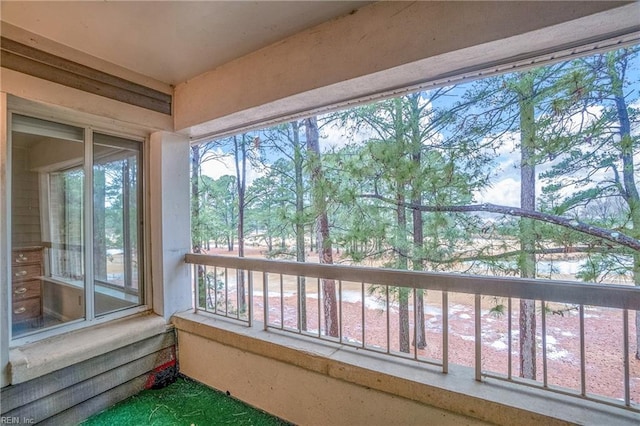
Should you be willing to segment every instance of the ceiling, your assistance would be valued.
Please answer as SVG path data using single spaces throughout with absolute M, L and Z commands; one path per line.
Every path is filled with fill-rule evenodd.
M 133 2 L 2 1 L 0 18 L 5 22 L 78 50 L 163 82 L 174 85 L 317 24 L 348 13 L 370 2 L 354 1 L 142 1 Z

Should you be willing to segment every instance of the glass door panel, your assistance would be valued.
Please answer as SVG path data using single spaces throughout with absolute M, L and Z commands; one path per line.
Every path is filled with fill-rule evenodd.
M 84 293 L 85 272 L 84 251 L 84 198 L 83 194 L 85 182 L 84 165 L 84 129 L 76 127 L 15 114 L 12 117 L 11 149 L 11 239 L 12 243 L 11 294 L 12 331 L 14 338 L 43 328 L 85 318 Z
M 139 268 L 141 254 L 140 235 L 141 213 L 140 203 L 141 197 L 140 172 L 142 144 L 138 142 L 94 132 L 93 161 L 93 203 L 94 252 L 95 314 L 99 315 L 141 304 L 141 287 Z

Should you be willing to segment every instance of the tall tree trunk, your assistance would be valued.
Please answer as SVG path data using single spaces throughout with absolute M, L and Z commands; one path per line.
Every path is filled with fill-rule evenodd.
M 201 154 L 199 145 L 191 145 L 191 187 L 192 231 L 192 249 L 194 253 L 201 253 L 201 234 L 200 211 L 200 197 L 199 188 L 201 165 Z M 206 278 L 206 268 L 202 265 L 196 265 L 198 285 L 198 299 L 199 307 L 203 307 L 208 308 L 207 303 L 208 284 Z
M 395 243 L 398 254 L 397 261 L 397 269 L 408 270 L 407 250 L 406 249 L 407 221 L 406 212 L 404 205 L 404 185 L 399 183 L 396 196 L 397 200 L 396 215 L 398 228 Z M 399 347 L 401 352 L 410 353 L 409 300 L 409 289 L 405 287 L 398 287 L 399 315 Z
M 296 208 L 295 219 L 296 257 L 296 262 L 306 262 L 304 218 L 304 198 L 303 175 L 303 158 L 299 138 L 299 124 L 296 120 L 291 123 L 293 134 L 294 163 L 295 183 L 295 204 Z M 307 329 L 306 283 L 305 277 L 298 277 L 297 281 L 299 300 L 299 328 L 305 332 Z
M 200 197 L 199 190 L 200 172 L 201 154 L 199 145 L 191 145 L 191 211 L 193 235 L 192 236 L 192 247 L 194 248 L 201 244 L 200 237 L 201 224 L 200 223 Z
M 622 77 L 615 67 L 615 61 L 609 60 L 607 69 L 611 82 L 612 89 L 615 99 L 616 109 L 616 113 L 619 124 L 620 148 L 623 168 L 622 173 L 624 189 L 623 197 L 629 207 L 631 221 L 633 228 L 630 233 L 633 238 L 640 238 L 640 198 L 635 179 L 634 148 L 633 139 L 631 135 L 631 124 L 628 112 L 628 106 L 624 94 L 624 82 Z M 640 286 L 640 253 L 634 250 L 633 259 L 633 265 L 632 269 L 635 286 Z M 640 360 L 640 311 L 635 311 L 636 333 L 636 346 L 635 357 Z M 623 58 L 623 65 L 622 75 L 626 72 L 627 63 L 626 58 Z
M 94 273 L 95 277 L 103 280 L 107 280 L 107 253 L 106 249 L 105 204 L 106 192 L 105 187 L 106 183 L 105 176 L 105 171 L 103 167 L 98 168 L 94 168 L 94 189 L 93 193 L 94 203 L 93 227 L 94 231 Z
M 418 104 L 419 96 L 409 98 L 411 102 L 411 159 L 415 166 L 415 170 L 421 170 L 422 166 L 422 140 L 420 134 L 420 115 L 418 109 Z M 424 236 L 424 226 L 423 213 L 418 209 L 412 209 L 413 223 L 413 244 L 412 267 L 414 271 L 422 271 L 424 268 L 423 256 Z M 423 349 L 427 346 L 426 337 L 424 307 L 424 291 L 421 289 L 416 289 L 416 340 L 414 343 L 418 349 Z M 422 206 L 422 186 L 420 180 L 415 178 L 411 182 L 412 200 L 412 204 L 416 206 Z
M 304 120 L 305 126 L 307 145 L 311 167 L 311 175 L 313 199 L 316 212 L 317 232 L 317 244 L 320 263 L 325 264 L 333 264 L 332 246 L 330 238 L 329 222 L 327 212 L 327 203 L 323 188 L 322 189 L 324 178 L 321 163 L 319 144 L 319 134 L 316 116 Z M 338 307 L 336 294 L 335 281 L 331 279 L 322 279 L 322 290 L 324 314 L 324 326 L 326 334 L 333 337 L 338 337 L 339 333 L 338 314 Z
M 406 192 L 406 183 L 403 177 L 398 177 L 396 181 L 396 213 L 397 227 L 394 242 L 395 249 L 397 253 L 396 265 L 397 269 L 408 270 L 408 265 L 407 234 L 408 234 L 407 223 L 405 192 Z M 405 287 L 398 287 L 399 319 L 399 348 L 401 352 L 410 353 L 410 339 L 409 304 L 409 289 Z M 393 100 L 393 121 L 396 152 L 399 156 L 403 157 L 407 155 L 405 137 L 405 125 L 403 112 L 402 99 L 398 98 Z
M 235 163 L 237 184 L 238 200 L 238 221 L 237 226 L 238 248 L 238 257 L 243 258 L 245 245 L 244 242 L 244 227 L 245 205 L 246 175 L 246 145 L 245 136 L 243 133 L 242 138 L 239 144 L 237 136 L 233 136 L 234 145 Z M 237 277 L 238 310 L 242 313 L 246 312 L 245 276 L 243 270 L 237 270 Z
M 535 211 L 535 127 L 534 114 L 535 106 L 533 98 L 534 91 L 532 74 L 528 73 L 520 78 L 519 104 L 521 140 L 521 209 Z M 535 301 L 520 299 L 520 318 L 519 322 L 520 336 L 520 376 L 529 379 L 536 379 L 536 328 Z M 535 222 L 528 219 L 520 219 L 521 251 L 519 262 L 521 277 L 526 278 L 535 278 Z
M 425 268 L 422 259 L 423 254 L 422 251 L 424 238 L 423 231 L 423 219 L 422 212 L 417 209 L 413 209 L 413 233 L 414 251 L 418 251 L 414 254 L 412 264 L 413 270 L 417 271 L 421 271 Z M 416 341 L 415 343 L 418 349 L 423 349 L 427 347 L 425 328 L 424 301 L 424 291 L 421 289 L 416 289 L 416 328 Z M 418 205 L 421 204 L 421 200 L 414 198 L 413 203 Z

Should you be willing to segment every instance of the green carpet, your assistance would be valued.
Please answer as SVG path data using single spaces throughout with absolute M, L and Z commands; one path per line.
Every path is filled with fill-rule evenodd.
M 160 426 L 177 425 L 196 426 L 221 425 L 272 426 L 288 425 L 288 423 L 245 404 L 226 395 L 194 381 L 183 378 L 179 378 L 176 382 L 164 388 L 156 390 L 145 390 L 88 419 L 81 424 L 85 426 L 102 426 L 155 425 Z

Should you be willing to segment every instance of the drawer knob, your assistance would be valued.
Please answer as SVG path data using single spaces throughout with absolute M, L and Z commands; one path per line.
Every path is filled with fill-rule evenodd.
M 20 263 L 28 261 L 28 258 L 23 254 L 21 252 L 15 260 L 16 263 Z
M 27 288 L 23 287 L 22 287 L 14 290 L 14 294 L 23 294 L 27 292 Z
M 22 306 L 14 310 L 13 313 L 16 314 L 20 314 L 25 312 L 26 311 L 26 307 Z
M 19 277 L 27 275 L 27 271 L 25 270 L 21 270 L 23 271 L 19 271 L 14 274 L 16 276 L 14 277 Z

